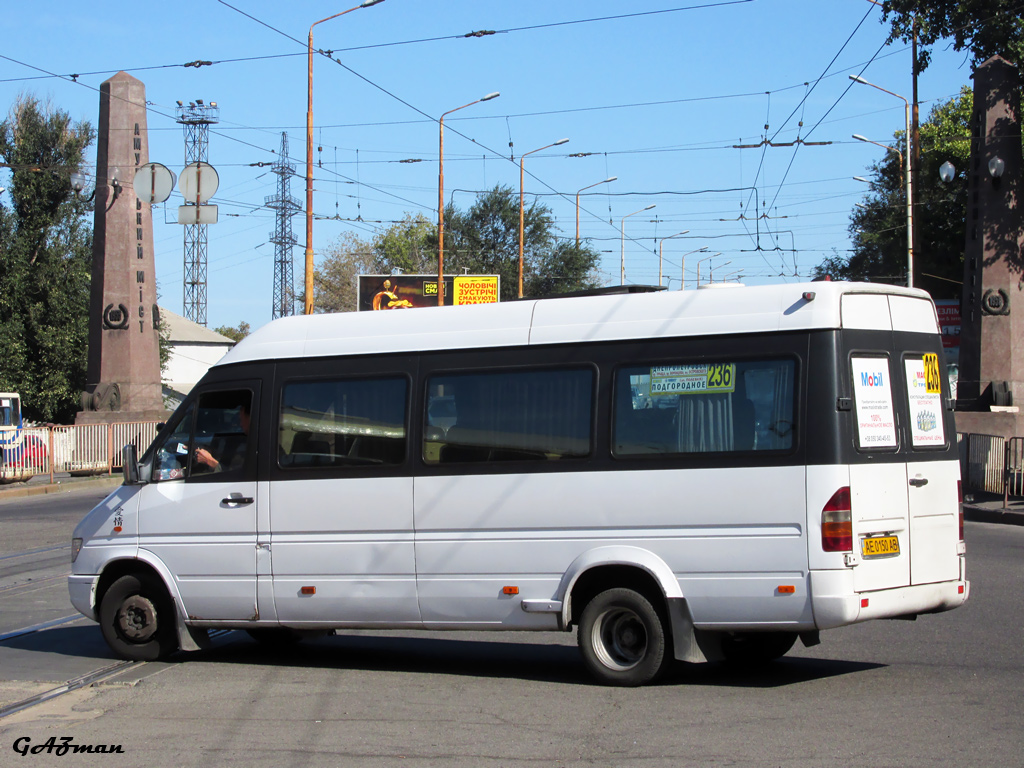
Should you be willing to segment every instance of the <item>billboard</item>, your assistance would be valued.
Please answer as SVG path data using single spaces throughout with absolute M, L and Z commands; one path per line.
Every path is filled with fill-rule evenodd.
M 438 284 L 436 275 L 415 275 L 402 274 L 398 275 L 359 275 L 357 310 L 362 311 L 414 308 L 437 306 Z M 499 302 L 500 277 L 496 275 L 453 275 L 444 277 L 443 293 L 445 306 Z

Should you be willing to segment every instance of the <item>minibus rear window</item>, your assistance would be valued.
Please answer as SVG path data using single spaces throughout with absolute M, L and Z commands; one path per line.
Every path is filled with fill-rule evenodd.
M 283 388 L 279 423 L 278 462 L 281 468 L 299 468 L 395 465 L 404 462 L 407 442 L 406 415 L 408 382 L 404 377 L 310 380 L 286 383 Z
M 795 362 L 791 360 L 764 360 L 760 361 L 686 362 L 623 367 L 616 374 L 613 450 L 616 456 L 632 456 L 765 451 L 784 451 L 792 448 L 794 437 Z

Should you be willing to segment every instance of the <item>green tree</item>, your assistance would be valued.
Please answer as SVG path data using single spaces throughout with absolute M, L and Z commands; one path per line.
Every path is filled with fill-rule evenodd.
M 1021 17 L 1021 4 L 1016 0 L 919 0 L 886 0 L 883 4 L 883 23 L 888 22 L 891 28 L 889 41 L 911 42 L 915 31 L 920 45 L 917 66 L 919 72 L 926 69 L 930 60 L 929 47 L 942 39 L 952 39 L 956 51 L 969 51 L 975 66 L 997 54 L 1019 64 L 1024 62 L 1024 21 Z
M 519 253 L 519 196 L 511 188 L 500 185 L 480 195 L 468 211 L 463 212 L 452 205 L 447 206 L 445 216 L 445 273 L 498 274 L 501 279 L 501 300 L 509 300 L 518 297 Z M 524 296 L 540 296 L 551 292 L 558 293 L 597 286 L 596 271 L 600 255 L 588 246 L 561 241 L 556 236 L 552 211 L 545 204 L 535 201 L 524 207 L 523 256 Z M 437 232 L 430 232 L 429 241 L 435 253 L 437 248 Z
M 394 224 L 375 236 L 372 244 L 373 258 L 372 273 L 387 274 L 397 269 L 404 273 L 415 274 L 432 274 L 437 272 L 436 225 L 421 214 L 412 215 L 407 213 L 402 221 Z M 430 238 L 434 235 L 433 248 Z
M 0 388 L 20 392 L 27 418 L 45 421 L 69 421 L 78 409 L 79 395 L 86 385 L 89 291 L 91 268 L 92 233 L 86 215 L 92 206 L 71 193 L 70 173 L 79 169 L 94 135 L 89 123 L 73 123 L 69 115 L 30 96 L 21 96 L 0 125 L 0 157 L 11 170 L 8 192 L 14 205 L 9 210 L 0 204 L 0 350 Z
M 969 122 L 973 100 L 971 89 L 965 86 L 957 97 L 936 105 L 921 126 L 922 152 L 918 186 L 914 194 L 914 216 L 919 219 L 920 242 L 915 243 L 915 265 L 922 276 L 914 285 L 929 291 L 936 298 L 960 298 L 965 238 L 966 179 L 962 171 L 967 169 L 969 154 Z M 847 259 L 834 254 L 815 268 L 816 276 L 828 274 L 838 279 L 906 284 L 907 251 L 906 228 L 906 201 L 902 161 L 906 135 L 901 131 L 895 135 L 894 150 L 870 167 L 870 192 L 851 214 L 849 230 L 853 240 L 853 252 Z M 961 171 L 949 185 L 940 181 L 939 166 L 948 161 Z
M 221 326 L 214 329 L 215 332 L 233 340 L 237 343 L 249 335 L 251 331 L 250 323 L 242 320 L 237 327 L 227 326 Z
M 363 274 L 372 274 L 378 271 L 375 261 L 375 252 L 372 244 L 348 231 L 340 235 L 329 248 L 326 254 L 314 271 L 314 312 L 319 313 L 330 313 L 355 311 L 357 307 L 358 293 L 358 275 Z M 304 294 L 298 298 L 304 303 Z

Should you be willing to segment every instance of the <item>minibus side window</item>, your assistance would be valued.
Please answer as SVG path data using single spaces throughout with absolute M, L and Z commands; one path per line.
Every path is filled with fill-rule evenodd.
M 795 363 L 792 359 L 711 363 L 686 363 L 630 366 L 617 369 L 615 381 L 615 417 L 613 427 L 613 451 L 617 457 L 631 456 L 791 450 L 794 438 Z
M 163 444 L 156 450 L 152 475 L 154 481 L 182 479 L 186 476 L 191 443 L 191 434 L 195 408 L 194 403 L 182 412 Z
M 248 446 L 248 437 L 253 393 L 248 390 L 228 390 L 202 393 L 199 398 L 188 406 L 178 419 L 170 433 L 156 452 L 152 477 L 156 481 L 170 480 L 241 471 L 244 467 Z
M 406 417 L 408 382 L 405 377 L 380 378 L 309 380 L 288 382 L 283 386 L 278 431 L 278 465 L 283 468 L 303 468 L 390 465 L 401 464 L 406 459 Z
M 422 459 L 429 464 L 447 464 L 527 460 L 532 461 L 558 460 L 585 457 L 591 453 L 592 411 L 594 370 L 582 369 L 485 372 L 452 374 L 432 376 L 427 383 L 427 408 Z

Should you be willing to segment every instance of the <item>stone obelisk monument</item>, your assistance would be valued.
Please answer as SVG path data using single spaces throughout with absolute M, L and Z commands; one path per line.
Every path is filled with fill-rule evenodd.
M 154 255 L 151 206 L 137 197 L 132 186 L 136 168 L 149 162 L 145 87 L 142 82 L 122 71 L 101 84 L 97 155 L 93 257 L 91 291 L 87 385 L 77 423 L 93 423 L 162 420 L 167 417 L 162 398 L 158 341 L 159 313 L 156 303 Z
M 1024 435 L 1024 337 L 1024 182 L 1022 178 L 1021 109 L 1020 73 L 1015 66 L 996 55 L 979 66 L 974 75 L 974 105 L 966 219 L 959 376 L 957 398 L 957 431 L 1009 436 Z

